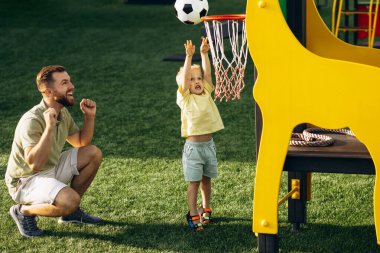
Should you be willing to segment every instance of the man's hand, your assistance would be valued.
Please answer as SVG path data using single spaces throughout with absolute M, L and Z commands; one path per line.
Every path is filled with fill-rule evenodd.
M 53 108 L 48 108 L 43 114 L 45 122 L 46 122 L 46 128 L 51 129 L 55 128 L 57 121 L 57 115 L 58 117 L 56 110 Z
M 94 117 L 96 113 L 96 105 L 95 101 L 88 99 L 82 99 L 80 103 L 80 108 L 83 113 L 87 116 L 91 116 Z
M 185 49 L 186 51 L 186 55 L 189 56 L 193 56 L 195 52 L 195 45 L 193 45 L 191 40 L 187 40 L 186 43 L 187 44 L 184 44 Z
M 210 46 L 209 46 L 207 37 L 202 37 L 202 43 L 200 48 L 200 52 L 203 53 L 208 53 L 209 49 L 210 51 Z

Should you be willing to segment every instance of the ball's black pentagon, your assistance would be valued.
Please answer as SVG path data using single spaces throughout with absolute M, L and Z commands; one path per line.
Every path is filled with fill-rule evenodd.
M 204 8 L 200 13 L 200 17 L 202 17 L 206 16 L 207 12 L 206 8 L 205 10 Z
M 195 23 L 193 22 L 188 20 L 183 22 L 186 24 L 193 25 Z
M 192 5 L 190 4 L 185 4 L 183 8 L 183 11 L 187 14 L 191 13 L 193 10 Z

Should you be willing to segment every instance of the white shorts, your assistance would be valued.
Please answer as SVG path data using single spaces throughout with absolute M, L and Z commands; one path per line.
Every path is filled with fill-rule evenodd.
M 21 204 L 45 204 L 47 203 L 52 204 L 60 190 L 69 184 L 74 176 L 79 174 L 77 167 L 77 160 L 78 148 L 73 148 L 62 153 L 58 162 L 57 166 L 49 170 L 43 171 L 26 178 L 21 178 L 16 191 L 12 196 L 14 201 Z

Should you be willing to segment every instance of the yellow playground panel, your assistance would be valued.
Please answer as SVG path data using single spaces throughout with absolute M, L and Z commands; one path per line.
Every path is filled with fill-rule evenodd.
M 349 127 L 355 135 L 367 148 L 375 169 L 380 167 L 380 118 L 376 116 L 380 110 L 380 51 L 375 49 L 350 45 L 336 38 L 329 30 L 321 19 L 316 8 L 313 0 L 303 0 L 306 7 L 307 29 L 306 46 L 302 45 L 290 29 L 284 17 L 278 0 L 248 0 L 246 14 L 246 27 L 249 51 L 257 69 L 258 75 L 254 88 L 254 98 L 262 113 L 262 129 L 257 163 L 254 193 L 253 222 L 253 231 L 259 235 L 276 235 L 278 231 L 278 197 L 281 176 L 287 155 L 289 143 L 293 129 L 300 124 L 309 123 L 323 128 L 334 129 Z M 380 186 L 377 176 L 375 177 L 374 194 L 374 215 L 377 243 L 380 244 L 380 200 L 379 196 Z M 317 99 L 312 99 L 308 96 L 299 96 L 302 91 L 316 89 L 324 91 L 329 91 Z M 290 195 L 299 194 L 298 190 L 299 182 L 295 182 Z

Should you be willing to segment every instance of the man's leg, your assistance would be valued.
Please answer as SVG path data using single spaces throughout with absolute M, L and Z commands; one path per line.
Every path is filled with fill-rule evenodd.
M 21 205 L 20 212 L 27 215 L 35 215 L 51 217 L 56 217 L 65 216 L 70 214 L 74 212 L 79 207 L 80 199 L 79 194 L 69 187 L 65 187 L 60 190 L 55 199 L 53 204 L 43 204 L 25 205 Z
M 102 158 L 102 154 L 100 150 L 95 146 L 92 145 L 79 148 L 77 156 L 77 168 L 79 175 L 74 176 L 71 182 L 71 188 L 76 192 L 77 192 L 81 198 L 91 184 L 96 174 L 101 163 Z M 74 212 L 68 215 L 62 217 L 57 221 L 60 223 L 76 223 L 99 224 L 101 221 L 101 219 L 97 217 L 89 215 L 79 208 L 77 208 Z
M 16 223 L 21 235 L 26 237 L 39 236 L 43 234 L 43 231 L 38 228 L 37 224 L 35 219 L 36 215 L 47 216 L 52 217 L 56 217 L 69 214 L 77 210 L 80 202 L 80 198 L 79 194 L 72 189 L 66 186 L 61 185 L 61 182 L 57 181 L 58 185 L 58 192 L 55 196 L 54 200 L 52 204 L 47 203 L 41 204 L 26 205 L 22 205 L 18 204 L 11 207 L 9 211 L 10 215 Z M 47 186 L 53 179 L 46 179 Z M 43 182 L 37 182 L 36 184 L 40 185 L 44 185 Z M 49 190 L 45 189 L 46 192 L 50 192 Z M 41 196 L 43 193 L 41 191 Z
M 77 168 L 80 174 L 74 177 L 71 183 L 71 188 L 74 190 L 82 197 L 92 182 L 101 164 L 102 156 L 101 150 L 95 146 L 91 145 L 89 146 L 81 147 L 78 151 L 77 164 Z
M 96 147 L 91 145 L 79 148 L 77 155 L 77 167 L 79 175 L 74 176 L 71 182 L 71 187 L 64 187 L 59 191 L 52 204 L 44 204 L 22 205 L 19 211 L 23 214 L 30 215 L 36 215 L 54 217 L 66 216 L 76 211 L 79 206 L 81 198 L 93 180 L 100 165 L 102 157 L 101 151 Z M 68 170 L 67 166 L 64 170 Z M 69 156 L 67 160 L 71 159 Z

